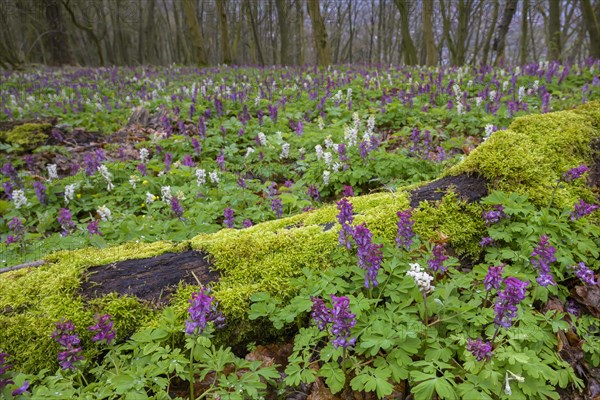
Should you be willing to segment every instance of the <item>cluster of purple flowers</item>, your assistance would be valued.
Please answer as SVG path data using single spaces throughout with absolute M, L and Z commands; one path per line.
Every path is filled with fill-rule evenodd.
M 9 245 L 13 243 L 16 243 L 22 240 L 26 231 L 23 221 L 16 217 L 13 217 L 8 223 L 8 227 L 14 234 L 8 236 L 6 240 L 6 244 Z
M 505 290 L 499 292 L 494 308 L 496 315 L 494 321 L 497 327 L 501 326 L 507 329 L 511 326 L 513 320 L 517 315 L 517 306 L 526 296 L 526 289 L 529 284 L 514 277 L 509 277 L 504 280 Z
M 110 345 L 111 341 L 115 339 L 115 333 L 113 327 L 114 323 L 111 319 L 111 315 L 107 314 L 101 316 L 97 314 L 95 316 L 96 324 L 88 328 L 91 332 L 96 332 L 96 335 L 92 339 L 92 341 L 96 342 L 105 341 L 106 345 Z
M 181 218 L 184 212 L 184 211 L 182 207 L 177 196 L 172 196 L 170 200 L 170 203 L 171 209 L 173 213 L 177 218 Z
M 59 215 L 57 219 L 62 229 L 61 236 L 67 236 L 71 231 L 75 229 L 75 225 L 72 219 L 72 215 L 69 209 L 61 208 L 59 211 Z
M 354 191 L 352 186 L 350 185 L 344 185 L 343 188 L 342 195 L 345 197 L 353 197 L 354 195 Z
M 318 188 L 314 185 L 309 185 L 307 190 L 307 194 L 309 198 L 310 198 L 314 201 L 319 201 L 320 197 L 320 194 Z
M 46 187 L 42 182 L 36 181 L 33 184 L 34 190 L 37 197 L 41 205 L 46 205 L 47 200 L 46 195 Z
M 331 325 L 331 332 L 335 337 L 332 343 L 335 348 L 341 347 L 346 348 L 352 346 L 356 343 L 356 338 L 351 338 L 351 329 L 356 325 L 355 314 L 350 313 L 349 300 L 346 296 L 339 296 L 331 295 L 332 303 L 332 309 L 328 308 L 321 298 L 311 297 L 313 304 L 311 311 L 311 315 L 320 331 L 325 330 L 330 323 Z
M 271 203 L 271 208 L 272 210 L 275 214 L 277 218 L 281 218 L 283 215 L 283 206 L 282 201 L 280 197 L 277 196 L 272 198 Z
M 80 346 L 80 340 L 78 336 L 74 331 L 74 324 L 70 321 L 62 321 L 56 323 L 56 328 L 51 337 L 60 345 L 60 350 L 58 354 L 58 358 L 59 364 L 63 370 L 71 369 L 75 369 L 75 363 L 83 359 L 83 358 L 80 354 L 82 350 Z
M 141 163 L 137 165 L 137 169 L 139 173 L 143 176 L 146 176 L 147 174 L 147 166 L 145 164 Z
M 377 279 L 377 275 L 381 265 L 383 256 L 381 250 L 384 245 L 372 243 L 372 234 L 364 223 L 354 227 L 353 238 L 357 247 L 357 254 L 360 267 L 366 270 L 364 286 L 367 288 L 371 288 L 378 285 Z
M 222 149 L 216 159 L 216 162 L 219 167 L 222 171 L 225 171 L 225 156 L 223 151 Z
M 466 349 L 470 352 L 476 357 L 477 361 L 481 361 L 485 359 L 489 361 L 492 356 L 492 345 L 488 342 L 483 342 L 481 338 L 474 340 L 467 338 L 467 344 Z
M 226 208 L 225 208 L 223 212 L 224 218 L 224 223 L 227 228 L 233 228 L 234 226 L 234 211 L 232 208 L 228 207 Z
M 593 204 L 589 204 L 585 203 L 583 199 L 581 199 L 574 205 L 574 209 L 571 213 L 570 217 L 572 221 L 577 220 L 587 215 L 588 215 L 597 210 L 600 209 L 600 206 Z
M 444 272 L 448 269 L 442 264 L 449 258 L 446 253 L 445 244 L 435 244 L 433 248 L 432 254 L 432 258 L 428 259 L 428 265 L 430 269 L 436 272 Z
M 6 372 L 12 368 L 12 364 L 8 364 L 7 358 L 8 360 L 9 354 L 0 351 L 0 390 L 9 384 L 13 384 L 14 382 L 9 378 L 4 377 L 2 376 L 6 374 Z
M 195 162 L 191 156 L 192 155 L 186 154 L 183 158 L 181 162 L 182 165 L 185 166 L 189 167 L 193 167 L 195 166 Z
M 491 210 L 487 211 L 483 211 L 482 215 L 485 221 L 486 225 L 487 226 L 499 222 L 500 220 L 501 219 L 506 217 L 506 214 L 504 212 L 504 207 L 501 205 L 494 205 Z
M 213 322 L 217 328 L 224 325 L 225 319 L 222 313 L 216 309 L 218 305 L 213 297 L 208 295 L 209 290 L 203 287 L 202 290 L 198 292 L 194 292 L 190 301 L 189 299 L 190 307 L 188 308 L 189 318 L 186 323 L 185 333 L 189 335 L 197 334 L 201 334 L 205 328 L 208 322 Z
M 579 166 L 571 169 L 570 170 L 563 174 L 563 179 L 566 183 L 567 182 L 573 181 L 579 178 L 586 172 L 590 169 L 589 168 L 583 164 Z
M 549 243 L 549 239 L 547 235 L 542 235 L 537 247 L 534 248 L 530 260 L 534 267 L 539 270 L 539 275 L 536 280 L 541 286 L 556 285 L 553 277 L 550 271 L 550 264 L 556 261 L 555 253 L 556 249 Z
M 502 283 L 502 276 L 504 265 L 500 265 L 498 266 L 489 266 L 487 275 L 484 279 L 484 286 L 487 292 L 493 289 L 499 289 Z
M 87 229 L 90 236 L 96 235 L 103 236 L 103 234 L 99 229 L 99 221 L 95 220 L 94 220 L 87 224 Z
M 243 223 L 242 224 L 244 228 L 248 228 L 252 226 L 253 226 L 253 222 L 249 219 L 244 219 Z
M 492 245 L 495 243 L 494 239 L 488 236 L 487 237 L 483 237 L 479 243 L 482 248 L 484 248 Z
M 414 222 L 415 221 L 411 220 L 412 214 L 411 208 L 406 210 L 397 212 L 397 216 L 400 218 L 397 224 L 397 228 L 396 245 L 399 247 L 404 247 L 405 249 L 409 249 L 413 242 L 414 233 L 413 228 Z
M 170 171 L 171 170 L 172 160 L 172 154 L 168 152 L 165 154 L 164 165 L 164 171 L 165 173 Z
M 351 225 L 354 221 L 353 214 L 353 206 L 346 198 L 342 198 L 341 200 L 336 203 L 339 212 L 337 216 L 337 220 L 341 225 L 341 229 L 339 233 L 339 244 L 349 249 L 347 250 L 351 249 L 352 245 L 350 238 L 355 234 Z
M 101 164 L 100 160 L 98 158 L 96 153 L 89 152 L 87 152 L 84 158 L 84 170 L 86 174 L 86 175 L 91 176 L 95 174 L 98 170 Z
M 594 271 L 587 267 L 584 262 L 580 262 L 580 263 L 572 267 L 574 269 L 575 273 L 581 280 L 583 282 L 588 285 L 594 286 L 599 284 L 600 282 L 595 279 Z

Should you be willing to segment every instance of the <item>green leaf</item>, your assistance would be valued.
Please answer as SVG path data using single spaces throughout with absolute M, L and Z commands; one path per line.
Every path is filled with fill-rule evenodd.
M 353 378 L 350 384 L 353 390 L 362 391 L 375 392 L 380 399 L 392 393 L 393 389 L 393 385 L 388 380 L 392 374 L 388 369 L 380 368 L 374 369 L 367 366 L 363 371 Z
M 325 363 L 319 371 L 319 375 L 325 378 L 325 382 L 333 394 L 340 392 L 344 387 L 346 379 L 345 375 L 340 367 L 331 363 Z

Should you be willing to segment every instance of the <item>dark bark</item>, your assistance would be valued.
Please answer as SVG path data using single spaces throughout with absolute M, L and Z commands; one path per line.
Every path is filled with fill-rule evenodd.
M 418 61 L 416 50 L 410 34 L 409 17 L 409 4 L 404 0 L 395 0 L 395 4 L 398 9 L 400 13 L 400 26 L 402 39 L 401 40 L 401 46 L 405 64 L 410 65 L 416 65 Z
M 562 59 L 561 38 L 560 9 L 560 2 L 556 0 L 549 0 L 548 34 L 548 56 L 549 60 L 556 60 L 558 61 Z
M 589 55 L 596 59 L 600 59 L 600 2 L 597 3 L 595 9 L 592 5 L 590 0 L 581 0 L 581 10 L 585 25 L 589 38 L 590 44 L 589 49 Z
M 500 22 L 495 40 L 494 39 L 493 49 L 496 53 L 495 65 L 497 65 L 504 62 L 505 52 L 505 39 L 509 29 L 511 22 L 516 11 L 517 7 L 518 0 L 507 0 L 504 11 Z
M 288 13 L 285 0 L 276 0 L 276 6 L 279 32 L 280 36 L 280 63 L 283 65 L 290 65 L 291 61 L 289 58 L 289 38 L 288 17 Z
M 44 36 L 46 47 L 49 53 L 49 57 L 48 64 L 55 66 L 74 64 L 74 61 L 68 38 L 65 31 L 65 27 L 61 11 L 59 0 L 43 0 L 44 12 L 48 30 L 46 35 Z
M 320 10 L 320 0 L 307 0 L 307 8 L 310 18 L 312 26 L 315 45 L 315 50 L 317 57 L 317 64 L 321 66 L 327 66 L 331 64 L 331 51 L 326 28 Z

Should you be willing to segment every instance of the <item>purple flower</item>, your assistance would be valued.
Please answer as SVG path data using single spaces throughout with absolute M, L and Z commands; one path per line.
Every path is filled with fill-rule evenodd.
M 526 289 L 530 282 L 524 282 L 514 277 L 507 277 L 504 282 L 506 287 L 504 291 L 500 291 L 497 298 L 494 309 L 496 316 L 494 321 L 497 327 L 504 326 L 507 330 L 511 325 L 513 320 L 517 315 L 517 306 L 526 296 Z
M 2 377 L 6 372 L 12 368 L 12 365 L 8 363 L 7 359 L 10 355 L 4 352 L 0 352 L 0 389 L 1 389 L 9 384 L 13 384 L 14 382 L 9 378 L 2 378 Z
M 95 174 L 98 170 L 100 166 L 100 163 L 95 153 L 90 152 L 85 154 L 84 161 L 84 170 L 86 174 L 86 175 L 91 176 Z
M 595 280 L 594 271 L 589 268 L 581 261 L 579 264 L 572 267 L 574 269 L 575 273 L 585 284 L 593 286 L 594 285 L 598 285 L 599 281 Z
M 345 197 L 353 197 L 354 195 L 353 187 L 350 185 L 344 185 L 343 188 L 342 195 Z
M 345 296 L 338 297 L 331 295 L 333 310 L 331 311 L 332 321 L 332 326 L 331 333 L 337 337 L 331 342 L 335 348 L 341 347 L 346 348 L 355 344 L 357 338 L 350 338 L 352 328 L 356 325 L 355 314 L 350 314 L 349 299 Z
M 277 197 L 274 197 L 271 201 L 271 208 L 275 213 L 277 218 L 281 218 L 283 215 L 283 207 L 281 198 Z
M 506 217 L 506 214 L 504 212 L 504 207 L 501 205 L 494 205 L 492 209 L 488 211 L 483 211 L 482 215 L 485 221 L 487 227 L 488 226 L 492 224 L 501 221 L 499 220 Z
M 56 322 L 56 327 L 51 336 L 60 346 L 60 350 L 58 354 L 58 358 L 59 364 L 63 370 L 70 369 L 75 369 L 74 363 L 83 359 L 79 354 L 82 350 L 80 346 L 80 340 L 78 336 L 74 331 L 74 324 L 70 321 Z
M 139 173 L 143 176 L 146 176 L 147 174 L 147 166 L 145 164 L 141 163 L 137 165 L 137 169 Z
M 487 292 L 493 289 L 499 289 L 502 283 L 502 274 L 504 265 L 500 265 L 498 266 L 492 266 L 488 267 L 488 272 L 484 280 L 484 286 Z
M 172 160 L 172 154 L 168 152 L 165 154 L 164 165 L 164 172 L 169 172 L 171 168 Z
M 549 239 L 547 235 L 542 235 L 537 247 L 533 251 L 530 260 L 536 270 L 537 268 L 540 274 L 537 280 L 540 285 L 545 287 L 549 285 L 556 285 L 550 271 L 550 264 L 556 261 L 555 253 L 556 249 L 549 243 Z
M 288 179 L 284 182 L 284 186 L 287 188 L 291 188 L 292 187 L 294 183 L 293 181 Z
M 585 203 L 583 199 L 581 199 L 574 205 L 574 209 L 571 213 L 571 220 L 574 221 L 592 213 L 600 208 L 598 205 Z
M 253 226 L 253 224 L 251 220 L 249 219 L 244 219 L 243 223 L 242 223 L 244 228 L 248 228 L 252 226 Z
M 311 316 L 315 322 L 319 330 L 322 331 L 327 327 L 327 324 L 333 322 L 331 311 L 324 303 L 323 299 L 311 296 L 311 300 L 313 304 L 311 308 Z
M 189 167 L 194 167 L 195 165 L 193 158 L 189 155 L 185 155 L 182 160 L 182 165 Z
M 62 207 L 59 211 L 59 215 L 57 219 L 63 230 L 61 233 L 62 236 L 66 236 L 75 228 L 75 224 L 72 220 L 72 215 L 69 209 L 63 208 Z
M 96 235 L 102 236 L 103 234 L 99 229 L 99 221 L 93 220 L 95 221 L 91 221 L 87 226 L 88 233 L 91 235 L 89 236 Z
M 319 201 L 320 197 L 320 194 L 318 188 L 314 185 L 309 185 L 307 191 L 307 193 L 308 197 L 315 201 Z
M 366 141 L 361 141 L 359 145 L 359 150 L 361 159 L 365 160 L 367 158 L 370 148 L 369 143 Z
M 489 237 L 483 237 L 479 244 L 483 248 L 493 245 L 495 243 L 494 239 L 488 236 Z
M 225 171 L 225 159 L 224 152 L 221 150 L 219 154 L 216 159 L 216 161 L 219 167 L 222 171 Z
M 201 144 L 200 143 L 197 138 L 193 137 L 192 140 L 192 145 L 194 149 L 195 154 L 198 156 L 200 155 L 202 148 Z
M 589 170 L 589 168 L 583 164 L 579 166 L 571 169 L 565 173 L 563 175 L 563 179 L 566 183 L 567 182 L 573 181 L 581 177 L 585 172 Z
M 343 162 L 347 161 L 348 159 L 347 155 L 346 154 L 346 146 L 344 143 L 340 143 L 338 146 L 338 156 L 340 161 Z
M 246 182 L 244 178 L 240 176 L 237 181 L 238 186 L 243 189 L 247 187 L 247 186 Z
M 9 229 L 14 232 L 14 235 L 9 235 L 6 240 L 6 245 L 19 242 L 23 237 L 26 231 L 23 221 L 16 217 L 13 217 L 7 224 Z
M 353 206 L 346 198 L 342 198 L 341 200 L 336 203 L 339 212 L 337 216 L 337 220 L 341 225 L 341 229 L 339 233 L 339 241 L 340 245 L 345 246 L 349 250 L 351 249 L 352 245 L 350 238 L 354 237 L 354 232 L 351 225 L 354 221 L 353 216 Z
M 171 209 L 173 213 L 177 218 L 181 218 L 181 215 L 182 217 L 184 211 L 182 207 L 179 202 L 179 200 L 176 196 L 172 196 L 170 200 L 170 203 Z
M 6 176 L 13 181 L 17 182 L 18 178 L 17 172 L 13 165 L 10 162 L 6 162 L 0 170 L 1 173 Z
M 234 210 L 228 207 L 229 208 L 225 208 L 223 213 L 224 215 L 224 223 L 227 228 L 233 228 L 234 226 Z
M 11 392 L 12 396 L 17 396 L 22 394 L 28 391 L 30 385 L 29 381 L 24 381 L 22 385 L 16 389 Z
M 4 182 L 3 183 L 3 189 L 6 194 L 8 199 L 11 200 L 12 200 L 12 193 L 14 189 L 14 187 L 11 181 L 6 181 Z
M 436 272 L 440 271 L 444 272 L 448 269 L 442 264 L 449 258 L 447 255 L 445 249 L 445 244 L 436 244 L 433 249 L 432 254 L 432 258 L 427 261 L 429 268 Z
M 108 346 L 110 343 L 115 337 L 115 333 L 113 327 L 114 323 L 111 319 L 111 316 L 107 314 L 100 316 L 97 313 L 95 316 L 96 324 L 88 328 L 91 332 L 96 332 L 96 335 L 92 338 L 92 342 L 105 341 Z
M 216 309 L 218 305 L 213 297 L 208 295 L 209 289 L 203 288 L 198 292 L 194 292 L 191 299 L 189 300 L 190 306 L 188 309 L 189 317 L 186 323 L 185 333 L 189 335 L 197 334 L 201 334 L 208 322 L 214 322 L 217 327 L 223 326 L 225 321 L 223 314 Z
M 384 245 L 379 245 L 372 243 L 372 234 L 364 223 L 355 227 L 353 233 L 354 233 L 353 237 L 357 247 L 357 254 L 359 267 L 366 270 L 364 287 L 371 288 L 379 285 L 376 279 L 382 260 L 382 253 L 381 249 Z
M 490 360 L 492 356 L 492 345 L 488 342 L 483 342 L 481 338 L 474 340 L 468 338 L 467 343 L 466 350 L 472 353 L 476 357 L 477 361 L 481 361 L 484 359 Z
M 411 220 L 412 212 L 411 208 L 406 210 L 397 212 L 397 216 L 399 217 L 399 221 L 397 223 L 397 228 L 396 245 L 399 247 L 403 247 L 408 250 L 412 244 L 414 235 L 413 226 L 415 221 Z
M 46 195 L 45 190 L 46 192 L 46 187 L 42 182 L 36 181 L 33 184 L 34 190 L 37 197 L 40 203 L 40 204 L 45 205 L 46 203 Z

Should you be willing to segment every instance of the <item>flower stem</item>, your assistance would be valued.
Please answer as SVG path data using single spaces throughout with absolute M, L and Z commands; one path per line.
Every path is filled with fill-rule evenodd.
M 190 367 L 189 377 L 190 385 L 189 390 L 190 396 L 190 400 L 195 400 L 194 375 L 194 367 L 193 369 L 194 361 L 193 357 L 194 351 L 194 349 L 196 342 L 194 339 L 190 351 L 190 363 L 189 367 Z

